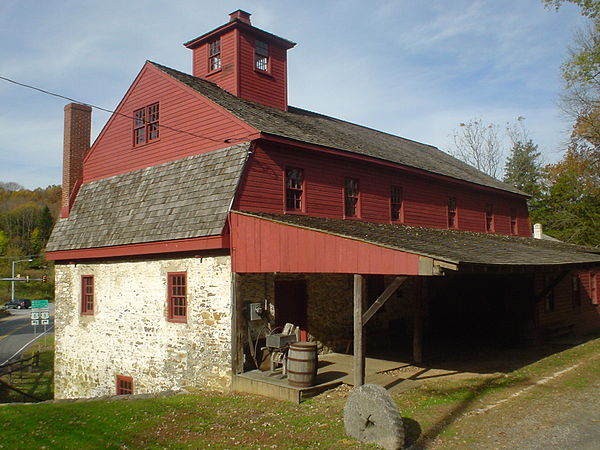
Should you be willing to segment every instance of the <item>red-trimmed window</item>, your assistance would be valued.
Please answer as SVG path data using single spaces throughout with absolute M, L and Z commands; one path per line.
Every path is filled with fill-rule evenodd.
M 176 273 L 168 273 L 168 320 L 176 322 L 187 322 L 187 279 L 185 272 L 178 272 Z
M 117 375 L 116 380 L 116 395 L 130 395 L 134 393 L 134 388 L 133 379 L 134 378 L 120 375 Z
M 392 221 L 403 221 L 403 192 L 401 187 L 397 186 L 392 186 L 390 194 L 390 216 Z
M 457 220 L 456 216 L 457 212 L 456 203 L 456 198 L 452 197 L 448 197 L 447 210 L 447 222 L 448 228 L 457 228 Z
M 159 135 L 159 103 L 155 103 L 145 107 L 134 111 L 134 132 L 133 139 L 134 145 L 140 145 L 150 141 L 158 139 Z
M 491 204 L 487 204 L 485 208 L 485 220 L 486 232 L 493 232 L 494 230 L 494 222 L 493 205 Z
M 357 179 L 351 178 L 346 178 L 344 188 L 344 195 L 345 217 L 358 217 L 359 195 L 359 184 Z
M 515 235 L 518 233 L 517 224 L 517 218 L 516 209 L 511 207 L 510 212 L 510 230 L 511 234 Z
M 94 315 L 94 277 L 91 275 L 85 275 L 81 277 L 82 292 L 81 301 L 81 315 Z
M 303 207 L 303 190 L 304 184 L 303 169 L 287 167 L 285 171 L 286 201 L 286 211 L 302 211 Z
M 219 38 L 209 44 L 209 71 L 215 71 L 221 69 L 221 61 L 220 46 L 221 42 Z
M 600 304 L 600 297 L 598 281 L 598 277 L 597 273 L 593 272 L 590 275 L 590 291 L 591 301 L 593 305 L 597 305 Z
M 263 41 L 255 40 L 255 68 L 264 71 L 268 71 L 269 55 L 269 44 Z

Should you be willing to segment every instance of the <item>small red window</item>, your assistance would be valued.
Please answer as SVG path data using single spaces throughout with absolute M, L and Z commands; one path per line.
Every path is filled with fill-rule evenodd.
M 448 228 L 457 228 L 456 217 L 456 199 L 453 197 L 449 197 L 448 200 L 447 210 L 448 218 L 447 217 L 448 224 Z
M 392 221 L 402 221 L 403 217 L 402 216 L 403 212 L 402 208 L 403 204 L 403 192 L 401 187 L 396 186 L 392 186 L 390 196 L 390 215 Z
M 81 309 L 81 315 L 94 315 L 94 280 L 93 276 L 89 275 L 85 275 L 81 277 L 82 281 L 82 286 Z
M 291 211 L 301 211 L 303 207 L 303 170 L 296 168 L 287 168 L 285 173 L 286 177 L 285 184 L 286 182 L 286 210 Z
M 221 67 L 220 43 L 220 39 L 217 39 L 209 44 L 209 71 L 215 71 L 220 69 Z
M 187 287 L 186 272 L 181 272 L 179 273 L 168 273 L 168 320 L 176 322 L 187 322 Z
M 598 273 L 592 272 L 590 278 L 590 291 L 592 304 L 596 305 L 600 304 L 598 278 L 597 274 Z
M 134 393 L 133 381 L 132 377 L 123 376 L 121 375 L 117 375 L 116 380 L 116 395 L 129 395 Z
M 511 234 L 516 235 L 517 233 L 517 217 L 516 210 L 515 208 L 511 208 L 510 213 L 510 226 Z
M 359 192 L 359 184 L 357 179 L 351 178 L 345 178 L 344 193 L 345 215 L 347 217 L 358 217 Z
M 485 217 L 486 231 L 489 232 L 493 232 L 494 230 L 494 220 L 493 209 L 493 205 L 489 204 L 487 204 L 485 208 Z
M 156 103 L 134 111 L 134 132 L 133 139 L 134 145 L 139 145 L 157 139 L 159 136 L 159 104 Z

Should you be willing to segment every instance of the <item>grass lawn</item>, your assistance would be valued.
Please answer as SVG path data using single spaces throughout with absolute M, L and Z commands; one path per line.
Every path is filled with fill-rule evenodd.
M 209 392 L 148 399 L 127 399 L 29 405 L 7 405 L 0 407 L 0 421 L 3 425 L 0 448 L 166 448 L 326 448 L 330 449 L 373 448 L 353 441 L 346 437 L 343 426 L 343 408 L 349 388 L 341 387 L 297 405 L 251 395 Z M 478 421 L 487 419 L 485 415 L 471 415 L 467 413 L 507 397 L 540 379 L 583 360 L 582 366 L 557 378 L 553 387 L 565 390 L 588 387 L 600 379 L 600 339 L 593 339 L 583 344 L 545 358 L 508 374 L 497 374 L 461 380 L 429 381 L 419 388 L 397 395 L 395 399 L 402 413 L 409 442 L 435 442 L 439 448 L 468 446 L 470 442 L 477 442 Z M 528 392 L 527 397 L 548 395 L 549 390 L 537 386 Z

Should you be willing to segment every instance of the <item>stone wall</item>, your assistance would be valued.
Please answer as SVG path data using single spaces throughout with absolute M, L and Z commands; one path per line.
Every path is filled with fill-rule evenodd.
M 231 291 L 230 286 L 231 268 L 229 255 L 211 257 L 60 265 L 56 265 L 56 327 L 55 398 L 80 398 L 114 394 L 116 390 L 116 375 L 133 376 L 135 393 L 151 393 L 189 387 L 225 389 L 231 385 Z M 188 296 L 188 323 L 176 323 L 167 321 L 167 272 L 187 272 Z M 81 315 L 81 275 L 94 275 L 95 306 L 93 316 Z

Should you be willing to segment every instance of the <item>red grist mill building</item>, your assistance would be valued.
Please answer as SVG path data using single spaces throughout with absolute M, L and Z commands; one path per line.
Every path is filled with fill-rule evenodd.
M 47 257 L 56 262 L 56 397 L 89 397 L 118 393 L 149 393 L 189 386 L 260 391 L 260 370 L 265 336 L 287 323 L 297 325 L 300 339 L 317 342 L 320 354 L 354 354 L 353 383 L 364 382 L 365 354 L 384 351 L 408 362 L 427 360 L 430 350 L 458 351 L 464 344 L 518 346 L 559 334 L 588 332 L 598 327 L 600 251 L 531 237 L 525 193 L 482 173 L 434 147 L 287 105 L 287 52 L 296 44 L 252 26 L 249 14 L 238 9 L 225 24 L 185 44 L 192 52 L 192 75 L 147 61 L 100 134 L 90 148 L 90 107 L 76 104 L 66 105 L 62 213 L 47 247 Z M 277 397 L 297 399 L 301 395 L 280 385 Z

